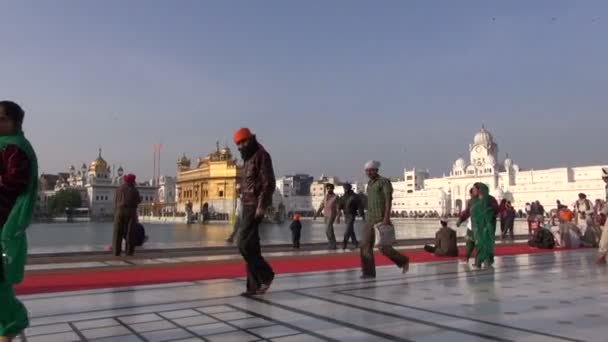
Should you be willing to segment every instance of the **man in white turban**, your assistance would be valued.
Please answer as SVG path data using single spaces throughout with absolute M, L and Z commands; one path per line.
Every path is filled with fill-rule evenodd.
M 365 172 L 369 179 L 367 190 L 367 212 L 365 216 L 366 222 L 363 231 L 363 239 L 360 251 L 362 267 L 362 279 L 375 278 L 376 274 L 374 255 L 373 251 L 375 243 L 375 225 L 381 224 L 386 225 L 391 225 L 390 216 L 392 204 L 392 200 L 393 188 L 390 180 L 379 175 L 378 172 L 380 166 L 380 162 L 372 160 L 365 164 Z M 395 250 L 391 245 L 382 245 L 380 248 L 381 253 L 393 261 L 404 273 L 408 271 L 409 267 L 409 259 Z
M 379 170 L 381 163 L 380 162 L 373 160 L 369 160 L 371 161 L 366 162 L 364 168 L 366 170 Z

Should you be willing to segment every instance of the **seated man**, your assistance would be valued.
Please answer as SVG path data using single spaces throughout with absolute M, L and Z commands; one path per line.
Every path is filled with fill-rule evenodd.
M 429 252 L 441 257 L 457 257 L 458 255 L 457 239 L 456 232 L 448 226 L 447 219 L 443 218 L 440 222 L 442 226 L 438 232 L 436 233 L 435 246 L 428 245 L 424 246 L 425 251 Z
M 582 232 L 578 226 L 572 222 L 574 214 L 572 211 L 566 209 L 560 212 L 560 223 L 559 230 L 561 237 L 561 246 L 565 248 L 577 248 L 581 247 Z

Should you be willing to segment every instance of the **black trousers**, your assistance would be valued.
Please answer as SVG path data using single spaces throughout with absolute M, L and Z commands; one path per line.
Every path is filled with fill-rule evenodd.
M 120 256 L 122 253 L 122 243 L 124 239 L 126 243 L 126 253 L 129 257 L 134 254 L 135 248 L 134 240 L 135 226 L 137 222 L 137 213 L 136 209 L 120 208 L 116 210 L 114 219 L 113 242 L 113 250 L 114 256 Z
M 508 218 L 503 221 L 505 221 L 504 226 L 504 230 L 502 231 L 503 237 L 504 238 L 508 237 L 507 236 L 512 239 L 514 238 L 514 218 Z M 502 219 L 501 221 L 501 229 L 502 227 Z
M 500 220 L 501 235 L 503 239 L 506 237 L 506 219 L 502 218 Z
M 238 248 L 246 263 L 247 279 L 247 291 L 256 291 L 264 284 L 269 284 L 274 277 L 274 273 L 271 267 L 262 256 L 261 251 L 259 232 L 259 226 L 262 221 L 255 218 L 256 207 L 244 207 L 241 219 L 241 226 L 238 232 Z
M 354 228 L 355 219 L 355 215 L 346 215 L 345 217 L 346 229 L 343 242 L 343 249 L 346 249 L 348 245 L 349 239 L 357 248 L 358 244 L 358 243 Z
M 292 236 L 293 248 L 298 248 L 299 250 L 300 246 L 301 230 L 292 230 Z

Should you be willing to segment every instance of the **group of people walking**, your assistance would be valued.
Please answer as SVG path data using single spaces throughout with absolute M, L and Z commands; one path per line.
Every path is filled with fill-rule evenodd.
M 339 223 L 343 214 L 345 220 L 346 228 L 342 244 L 342 249 L 347 249 L 349 242 L 352 243 L 353 248 L 358 248 L 359 246 L 354 227 L 355 221 L 357 216 L 365 217 L 364 206 L 363 199 L 353 191 L 351 183 L 343 183 L 344 194 L 341 197 L 334 193 L 335 185 L 328 182 L 325 186 L 326 193 L 317 212 L 314 216 L 313 219 L 322 214 L 325 220 L 326 234 L 329 245 L 329 249 L 337 249 L 337 241 L 335 236 L 334 227 L 335 222 Z

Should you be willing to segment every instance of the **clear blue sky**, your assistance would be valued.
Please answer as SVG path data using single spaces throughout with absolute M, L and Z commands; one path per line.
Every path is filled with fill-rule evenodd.
M 244 1 L 165 1 L 144 0 L 58 1 L 11 1 L 2 4 L 0 72 L 0 97 L 18 100 L 27 109 L 26 130 L 37 149 L 43 172 L 56 172 L 95 158 L 100 145 L 108 162 L 123 165 L 143 176 L 151 176 L 153 142 L 164 143 L 163 173 L 174 174 L 177 155 L 203 156 L 215 147 L 215 141 L 230 142 L 233 129 L 250 125 L 273 155 L 278 173 L 308 172 L 316 176 L 322 172 L 350 178 L 361 177 L 362 163 L 373 158 L 383 162 L 385 175 L 398 176 L 404 167 L 429 168 L 436 176 L 448 170 L 456 157 L 468 155 L 467 146 L 483 122 L 499 142 L 502 160 L 506 151 L 524 168 L 606 163 L 608 116 L 608 1 L 465 1 Z

